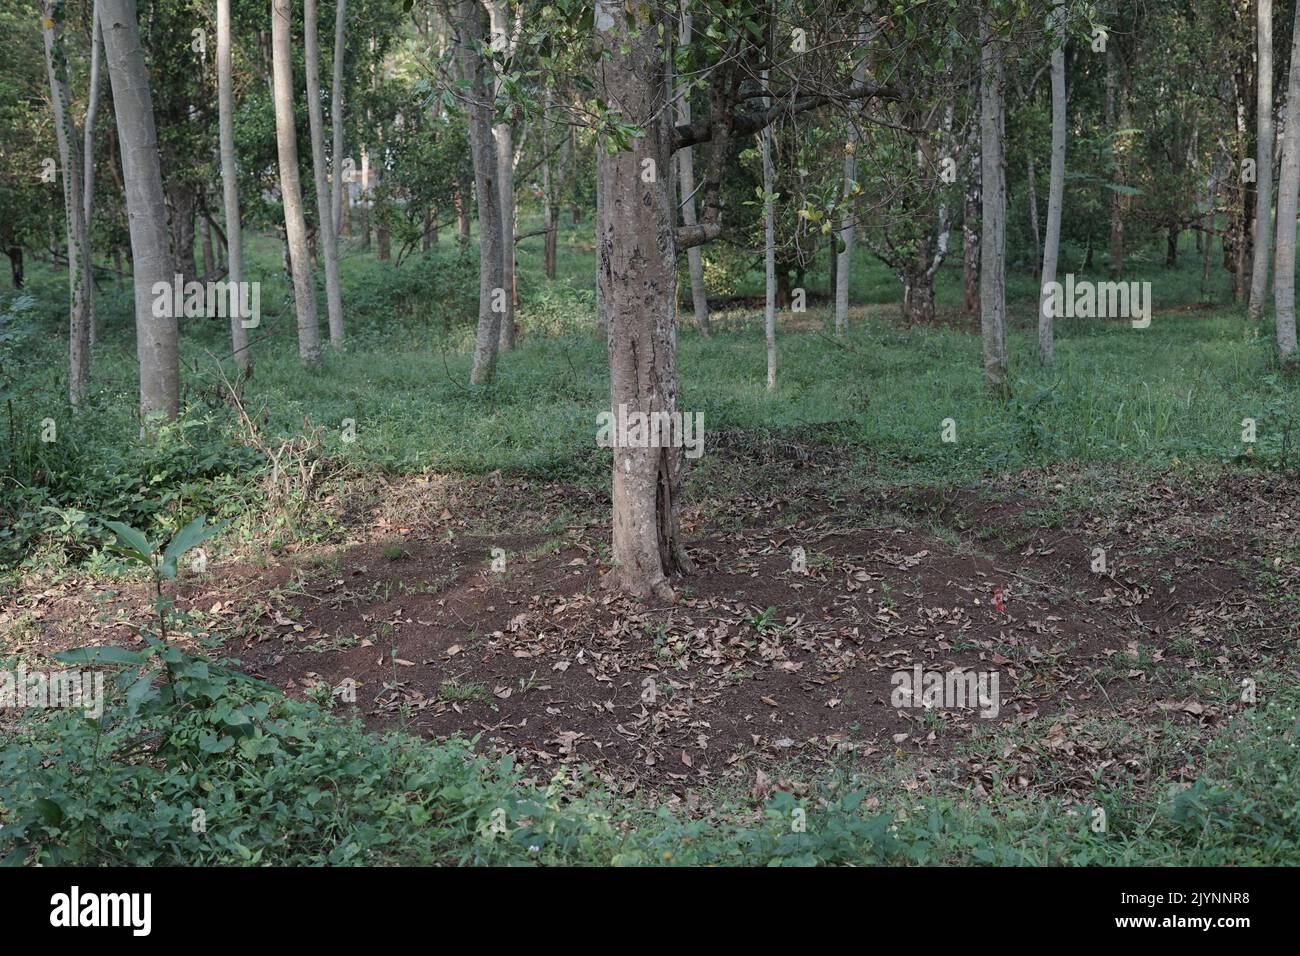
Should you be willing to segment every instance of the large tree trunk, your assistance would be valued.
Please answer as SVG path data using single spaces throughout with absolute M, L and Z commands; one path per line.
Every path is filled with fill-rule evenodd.
M 484 62 L 478 51 L 483 35 L 482 12 L 476 0 L 457 0 L 458 63 L 462 82 L 468 85 L 467 98 L 468 128 L 473 162 L 479 223 L 480 269 L 479 314 L 470 384 L 479 385 L 489 383 L 494 375 L 498 354 L 501 320 L 504 309 L 510 307 L 508 287 L 504 283 L 504 254 L 499 191 L 496 179 L 499 168 L 491 123 L 493 102 Z
M 709 309 L 703 271 L 702 251 L 697 245 L 687 249 L 688 270 L 695 324 L 703 337 L 711 337 Z M 678 166 L 678 201 L 684 226 L 691 226 L 697 223 L 693 148 L 688 146 L 678 151 L 676 158 Z M 678 44 L 683 47 L 689 45 L 692 37 L 693 23 L 689 7 L 691 0 L 681 0 Z M 691 105 L 686 91 L 679 88 L 676 92 L 676 125 L 688 125 L 691 121 Z
M 504 312 L 500 315 L 499 346 L 501 350 L 513 349 L 516 339 L 516 329 L 514 309 L 515 271 L 515 246 L 514 157 L 515 151 L 511 122 L 507 119 L 492 126 L 492 133 L 495 140 L 502 240 L 502 287 L 507 290 Z M 506 0 L 482 0 L 490 18 L 490 28 L 494 46 L 504 45 L 498 55 L 508 59 L 512 56 L 518 39 L 517 30 L 513 29 Z M 499 89 L 503 69 L 496 66 L 497 77 L 492 86 L 492 102 Z
M 140 386 L 140 411 L 146 423 L 156 415 L 174 420 L 179 410 L 179 384 L 176 316 L 153 316 L 154 287 L 157 283 L 170 290 L 174 278 L 154 116 L 144 55 L 140 41 L 135 0 L 100 0 L 101 26 L 120 147 L 123 182 L 131 242 Z
M 653 159 L 658 169 L 667 169 L 671 158 L 670 114 L 660 106 L 669 101 L 667 74 L 658 47 L 655 26 L 671 29 L 652 6 L 638 4 L 636 28 L 618 0 L 596 0 L 595 28 L 605 56 L 595 65 L 597 93 L 605 103 L 618 103 L 626 120 L 645 130 L 632 149 L 612 154 L 600 149 L 597 160 L 598 193 L 597 214 L 598 284 L 601 311 L 607 320 L 612 412 L 676 413 L 675 320 L 676 288 L 674 212 L 667 180 L 662 175 L 649 183 L 641 181 L 642 159 Z M 669 575 L 692 568 L 680 539 L 678 516 L 682 451 L 663 441 L 660 447 L 614 447 L 613 468 L 612 580 L 634 595 L 673 599 Z
M 233 126 L 233 89 L 231 55 L 231 0 L 217 0 L 217 60 L 219 107 L 219 135 L 228 268 L 227 281 L 238 290 L 243 280 L 242 261 L 242 237 Z M 251 373 L 252 363 L 244 322 L 246 317 L 236 314 L 239 310 L 231 310 L 230 321 L 233 356 L 239 368 L 246 378 Z
M 1273 112 L 1272 0 L 1256 0 L 1256 41 L 1257 49 L 1256 108 L 1258 129 L 1257 133 L 1255 237 L 1248 314 L 1252 320 L 1259 321 L 1267 297 L 1271 231 L 1272 191 L 1272 171 L 1275 140 Z
M 775 185 L 775 173 L 773 165 L 771 137 L 772 133 L 770 124 L 761 131 L 761 153 L 763 173 L 764 205 L 765 291 L 765 311 L 764 322 L 767 358 L 767 391 L 774 391 L 776 384 L 776 363 L 777 359 L 775 334 L 776 318 L 775 257 L 775 212 L 773 196 Z M 762 83 L 766 90 L 768 81 L 768 71 L 762 72 Z M 768 108 L 771 99 L 765 97 L 762 102 L 764 110 Z
M 928 271 L 922 261 L 918 269 L 903 272 L 900 276 L 904 289 L 903 304 L 903 317 L 910 324 L 925 324 L 932 323 L 936 317 L 933 282 L 933 274 Z
M 1059 254 L 1065 171 L 1066 145 L 1066 131 L 1065 36 L 1065 12 L 1064 0 L 1055 0 L 1053 42 L 1051 58 L 1052 133 L 1051 140 L 1051 157 L 1045 243 L 1043 248 L 1039 318 L 1039 352 L 1041 364 L 1050 365 L 1054 362 L 1054 322 L 1049 309 L 1048 286 L 1056 281 Z
M 316 366 L 320 360 L 320 340 L 314 281 L 310 270 L 310 258 L 298 166 L 298 153 L 294 123 L 291 36 L 292 0 L 272 0 L 272 45 L 274 101 L 281 194 L 296 308 L 300 360 L 307 366 Z
M 304 0 L 304 33 L 306 88 L 313 167 L 317 202 L 318 226 L 325 268 L 328 323 L 331 344 L 337 349 L 343 346 L 344 330 L 337 242 L 333 212 L 335 205 L 332 188 L 328 178 L 319 75 L 319 42 L 316 0 Z
M 73 406 L 80 405 L 85 396 L 89 381 L 89 328 L 87 305 L 91 296 L 91 278 L 81 179 L 81 158 L 69 109 L 66 56 L 63 51 L 62 22 L 55 19 L 50 3 L 44 2 L 42 8 L 44 49 L 57 143 L 63 175 L 64 219 L 67 252 L 70 312 L 69 317 L 69 400 Z
M 1276 334 L 1280 359 L 1287 365 L 1294 365 L 1297 360 L 1295 277 L 1297 194 L 1300 187 L 1300 4 L 1296 4 L 1284 125 L 1284 134 L 1278 186 L 1274 280 Z
M 99 10 L 97 4 L 92 0 L 91 51 L 91 61 L 87 95 L 87 104 L 83 129 L 83 153 L 84 173 L 82 183 L 84 199 L 84 226 L 86 234 L 86 266 L 92 273 L 87 283 L 86 307 L 89 345 L 93 347 L 98 341 L 98 325 L 93 277 L 93 247 L 91 240 L 94 219 L 95 147 L 95 135 L 101 92 L 101 55 L 102 45 Z
M 1005 247 L 1006 197 L 1003 161 L 1004 81 L 1004 49 L 1001 41 L 993 36 L 989 23 L 990 14 L 984 13 L 981 18 L 981 82 L 980 97 L 981 171 L 982 187 L 980 301 L 985 386 L 992 392 L 1004 394 L 1007 388 L 1008 360 L 1005 320 Z

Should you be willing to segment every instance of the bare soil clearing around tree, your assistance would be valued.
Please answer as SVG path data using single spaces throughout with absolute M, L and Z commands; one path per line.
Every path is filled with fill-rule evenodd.
M 599 495 L 575 487 L 427 477 L 361 489 L 325 502 L 345 521 L 346 537 L 259 565 L 218 563 L 184 580 L 177 605 L 224 642 L 220 652 L 293 696 L 355 685 L 355 705 L 336 698 L 335 709 L 431 738 L 477 736 L 480 750 L 510 755 L 539 778 L 586 765 L 617 790 L 706 788 L 844 765 L 867 769 L 907 760 L 924 776 L 943 763 L 977 794 L 1000 786 L 1077 795 L 1100 783 L 1138 785 L 1159 776 L 1197 777 L 1196 755 L 1157 746 L 1172 727 L 1199 737 L 1242 708 L 1240 687 L 1300 634 L 1300 608 L 1280 596 L 1300 592 L 1298 482 L 1229 471 L 1209 480 L 1171 473 L 1155 483 L 1109 475 L 1105 500 L 1079 495 L 1098 475 L 1056 467 L 950 492 L 873 489 L 840 496 L 826 489 L 832 466 L 811 464 L 807 457 L 731 450 L 724 467 L 752 490 L 717 489 L 684 516 L 698 573 L 679 582 L 675 605 L 639 603 L 603 586 L 608 535 Z M 132 643 L 131 620 L 147 612 L 142 588 L 69 581 L 7 599 L 0 621 L 34 623 L 9 651 L 44 652 L 87 644 Z M 970 670 L 999 676 L 997 715 L 982 717 L 980 708 L 895 707 L 891 676 L 919 665 L 924 671 Z M 802 548 L 806 572 L 792 558 Z

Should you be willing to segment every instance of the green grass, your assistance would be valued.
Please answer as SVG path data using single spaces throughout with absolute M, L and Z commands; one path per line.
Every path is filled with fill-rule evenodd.
M 489 765 L 460 746 L 429 747 L 404 738 L 382 739 L 315 713 L 293 718 L 305 746 L 228 765 L 182 749 L 171 771 L 133 762 L 114 768 L 88 796 L 57 775 L 63 764 L 29 765 L 20 744 L 3 751 L 0 802 L 12 815 L 57 794 L 109 839 L 87 851 L 67 834 L 91 832 L 45 821 L 49 861 L 89 858 L 104 862 L 953 863 L 1300 863 L 1295 715 L 1300 696 L 1288 665 L 1260 699 L 1197 753 L 1198 781 L 1189 788 L 1166 766 L 1144 791 L 1103 787 L 1079 805 L 1019 793 L 1005 780 L 981 801 L 954 783 L 911 793 L 908 764 L 842 770 L 817 779 L 807 797 L 778 796 L 760 808 L 740 788 L 707 793 L 708 816 L 692 820 L 661 809 L 655 795 L 615 800 L 572 778 L 529 790 L 510 765 Z M 895 488 L 972 481 L 1031 465 L 1090 462 L 1092 474 L 1165 470 L 1175 461 L 1212 466 L 1240 456 L 1242 419 L 1258 421 L 1253 466 L 1296 466 L 1287 443 L 1300 406 L 1300 384 L 1275 369 L 1270 326 L 1253 327 L 1225 299 L 1218 274 L 1205 309 L 1197 264 L 1167 271 L 1135 256 L 1133 278 L 1154 281 L 1156 317 L 1145 331 L 1120 322 L 1060 321 L 1056 368 L 1042 370 L 1034 359 L 1034 281 L 1023 273 L 1012 274 L 1012 399 L 993 400 L 981 385 L 979 340 L 972 322 L 906 330 L 880 317 L 899 298 L 896 280 L 860 251 L 853 298 L 867 306 L 844 341 L 832 341 L 825 312 L 780 330 L 778 389 L 767 393 L 761 317 L 734 311 L 709 341 L 683 323 L 679 336 L 680 406 L 704 413 L 706 442 L 727 431 L 830 443 L 848 459 L 843 480 Z M 255 373 L 244 399 L 275 437 L 299 434 L 306 419 L 324 429 L 320 452 L 356 476 L 423 471 L 512 474 L 605 487 L 610 459 L 594 442 L 596 413 L 609 401 L 606 356 L 592 310 L 589 224 L 563 231 L 557 281 L 540 279 L 540 238 L 520 244 L 523 344 L 501 360 L 497 382 L 481 390 L 467 386 L 476 266 L 446 231 L 436 254 L 394 267 L 351 248 L 343 265 L 349 345 L 309 373 L 297 361 L 292 315 L 274 241 L 256 236 L 249 243 L 250 277 L 264 281 Z M 118 572 L 99 548 L 100 520 L 114 517 L 164 533 L 199 513 L 258 516 L 267 505 L 255 482 L 265 463 L 239 443 L 215 368 L 229 350 L 220 322 L 182 324 L 186 416 L 152 444 L 138 439 L 134 345 L 128 287 L 107 285 L 99 298 L 104 331 L 94 356 L 92 396 L 75 416 L 65 403 L 64 277 L 36 266 L 30 270 L 34 307 L 19 320 L 34 332 L 0 355 L 0 391 L 9 392 L 0 431 L 0 567 L 77 564 L 94 576 Z M 156 842 L 156 835 L 183 832 L 195 766 L 215 789 L 212 801 L 250 834 L 274 834 L 259 846 L 227 831 L 224 840 Z M 274 778 L 283 807 L 225 798 L 253 781 Z M 1104 483 L 1066 492 L 1045 509 L 1104 504 Z M 937 286 L 941 310 L 960 300 L 960 270 L 948 268 Z M 482 699 L 484 686 L 446 684 L 445 699 Z M 307 808 L 322 800 L 338 810 L 324 829 Z M 36 438 L 44 418 L 56 420 L 59 440 L 46 445 Z M 1106 833 L 1089 827 L 1094 806 L 1107 809 Z M 754 271 L 735 277 L 740 295 L 757 289 Z M 957 442 L 940 441 L 946 418 L 956 421 Z M 343 419 L 355 420 L 357 441 L 343 442 Z M 337 779 L 339 792 L 324 794 L 314 780 Z M 807 813 L 804 833 L 791 826 L 796 807 Z M 391 542 L 384 557 L 398 562 L 405 549 Z M 808 285 L 826 282 L 814 266 Z

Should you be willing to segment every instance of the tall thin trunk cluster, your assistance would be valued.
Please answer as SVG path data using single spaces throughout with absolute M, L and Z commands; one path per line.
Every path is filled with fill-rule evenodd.
M 321 354 L 317 305 L 309 251 L 298 163 L 298 153 L 294 120 L 292 73 L 291 29 L 293 0 L 271 0 L 273 93 L 281 198 L 284 211 L 287 246 L 295 301 L 300 359 L 307 367 L 318 365 Z
M 316 193 L 319 236 L 324 255 L 328 323 L 331 345 L 342 347 L 344 332 L 333 193 L 328 175 L 319 81 L 319 44 L 316 0 L 304 0 L 304 42 L 306 85 L 315 189 Z M 336 41 L 336 60 L 340 51 Z
M 222 176 L 223 202 L 226 230 L 228 281 L 238 288 L 243 279 L 242 234 L 235 156 L 233 122 L 233 92 L 231 50 L 231 23 L 230 0 L 217 0 L 217 54 L 219 125 L 219 146 Z M 247 377 L 253 368 L 243 317 L 233 313 L 230 318 L 233 357 L 242 373 Z

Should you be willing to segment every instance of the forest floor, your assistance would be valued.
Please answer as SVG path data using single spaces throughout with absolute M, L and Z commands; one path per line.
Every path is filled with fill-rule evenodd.
M 831 765 L 866 770 L 908 759 L 913 787 L 938 774 L 978 795 L 996 788 L 1078 798 L 1105 784 L 1133 788 L 1200 775 L 1196 745 L 1243 707 L 1243 680 L 1265 684 L 1300 629 L 1300 481 L 1227 470 L 1208 477 L 1175 467 L 1159 480 L 1129 478 L 1100 466 L 1037 468 L 948 492 L 846 485 L 833 447 L 763 441 L 726 443 L 689 483 L 684 529 L 697 572 L 680 580 L 676 604 L 653 607 L 603 587 L 610 527 L 602 496 L 575 485 L 428 475 L 357 483 L 323 503 L 341 522 L 334 542 L 306 545 L 280 560 L 218 565 L 184 577 L 176 605 L 247 671 L 294 695 L 329 699 L 331 689 L 355 681 L 355 705 L 333 696 L 336 713 L 357 712 L 370 727 L 402 728 L 430 738 L 477 737 L 481 752 L 508 755 L 538 780 L 584 765 L 616 792 L 698 793 L 716 788 L 791 786 Z M 72 576 L 0 609 L 13 652 L 29 656 L 83 644 L 138 644 L 131 627 L 149 613 L 145 588 Z M 961 668 L 998 674 L 998 709 L 895 707 L 891 677 L 916 665 L 933 672 Z M 806 572 L 793 563 L 794 548 L 804 548 Z M 1101 547 L 1107 570 L 1094 570 Z

